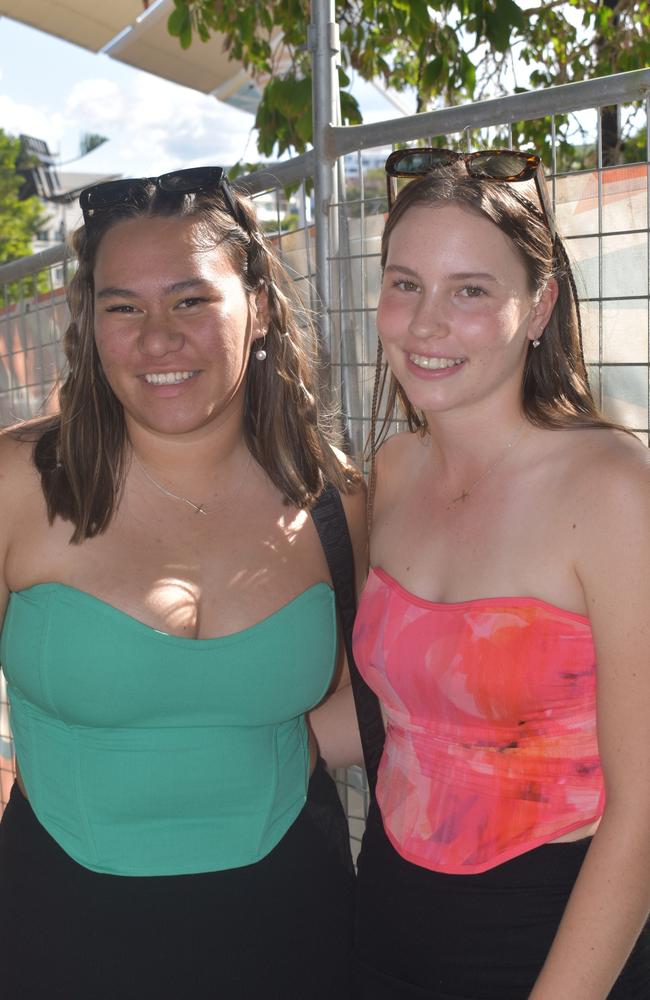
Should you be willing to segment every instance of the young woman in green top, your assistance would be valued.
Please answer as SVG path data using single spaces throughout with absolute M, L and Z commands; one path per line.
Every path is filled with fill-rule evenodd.
M 313 369 L 314 335 L 247 199 L 231 189 L 221 168 L 195 168 L 151 179 L 108 182 L 81 193 L 84 224 L 73 237 L 79 264 L 69 290 L 71 321 L 64 340 L 67 359 L 58 415 L 4 434 L 0 444 L 0 612 L 4 617 L 0 653 L 8 682 L 19 775 L 0 832 L 0 975 L 8 996 L 120 997 L 345 998 L 353 880 L 305 809 L 307 786 L 319 752 L 306 716 L 310 712 L 327 756 L 334 705 L 348 683 L 339 654 L 335 607 L 328 567 L 309 513 L 327 480 L 340 489 L 355 545 L 359 575 L 365 570 L 363 498 L 359 475 L 333 447 L 333 433 L 318 410 Z

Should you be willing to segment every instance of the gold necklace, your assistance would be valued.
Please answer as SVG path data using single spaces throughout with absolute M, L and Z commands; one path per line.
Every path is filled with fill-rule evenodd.
M 168 489 L 152 477 L 133 451 L 133 457 L 136 463 L 143 473 L 147 480 L 163 494 L 168 497 L 182 502 L 188 505 L 197 514 L 208 516 L 223 508 L 228 502 L 236 498 L 241 488 L 245 474 L 250 464 L 251 457 L 250 452 L 239 481 L 233 493 L 223 500 L 215 507 L 208 510 L 204 504 L 197 504 L 185 495 L 177 494 Z
M 463 489 L 461 493 L 456 497 L 451 499 L 447 505 L 447 509 L 451 510 L 455 504 L 464 502 L 476 488 L 505 458 L 508 453 L 514 448 L 521 438 L 526 425 L 526 420 L 524 419 L 514 436 L 505 445 L 503 449 L 493 463 L 468 487 Z

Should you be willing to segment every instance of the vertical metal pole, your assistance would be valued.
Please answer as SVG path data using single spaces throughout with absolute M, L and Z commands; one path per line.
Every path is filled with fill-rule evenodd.
M 646 142 L 646 223 L 648 230 L 647 243 L 647 262 L 650 267 L 650 94 L 647 94 L 645 100 Z M 650 448 L 650 365 L 648 371 L 648 409 L 646 421 L 648 436 L 648 444 Z M 650 286 L 647 290 L 648 295 L 647 310 L 648 358 L 650 362 Z
M 599 341 L 598 380 L 598 406 L 602 410 L 604 397 L 604 326 L 603 303 L 603 170 L 604 163 L 603 156 L 603 148 L 602 107 L 597 105 L 597 162 L 596 166 L 597 176 L 597 228 L 598 250 L 598 333 Z
M 315 164 L 314 185 L 316 248 L 316 287 L 319 300 L 321 344 L 327 357 L 331 354 L 331 324 L 329 310 L 331 306 L 331 287 L 330 264 L 331 230 L 330 207 L 336 196 L 335 160 L 329 147 L 329 129 L 340 118 L 338 86 L 337 57 L 340 50 L 338 27 L 335 21 L 335 0 L 311 0 L 311 19 L 309 35 L 309 47 L 312 54 L 313 91 L 312 104 L 314 160 Z

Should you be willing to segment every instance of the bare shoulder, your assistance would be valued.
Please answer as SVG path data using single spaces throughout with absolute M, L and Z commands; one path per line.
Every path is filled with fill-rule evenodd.
M 650 452 L 637 438 L 623 432 L 605 428 L 571 432 L 567 438 L 567 457 L 569 461 L 569 479 L 572 485 L 570 492 L 580 501 L 583 510 L 597 521 L 610 518 L 616 513 L 642 511 L 650 502 Z
M 585 461 L 594 465 L 604 462 L 608 463 L 615 462 L 624 464 L 630 467 L 646 468 L 650 467 L 650 451 L 633 434 L 610 428 L 590 428 L 582 430 L 566 432 L 570 439 L 574 439 L 578 448 L 585 457 Z
M 608 429 L 569 432 L 562 479 L 565 487 L 563 505 L 571 523 L 576 570 L 585 588 L 595 590 L 602 584 L 612 589 L 612 581 L 618 581 L 613 589 L 622 594 L 633 581 L 636 591 L 642 585 L 647 588 L 648 575 L 647 568 L 650 563 L 650 452 L 635 438 L 622 432 Z

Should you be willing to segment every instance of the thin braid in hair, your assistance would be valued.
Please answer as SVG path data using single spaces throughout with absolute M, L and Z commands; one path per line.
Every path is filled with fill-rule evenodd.
M 554 240 L 554 249 L 561 261 L 570 285 L 574 303 L 582 356 L 582 338 L 583 332 L 578 292 L 569 258 L 563 241 L 557 234 Z M 582 359 L 584 365 L 584 357 Z
M 371 416 L 369 438 L 370 469 L 367 500 L 366 514 L 368 533 L 371 528 L 375 493 L 376 489 L 376 432 L 379 404 L 384 391 L 386 376 L 386 370 L 383 364 L 383 348 L 380 340 L 378 338 L 371 411 Z

